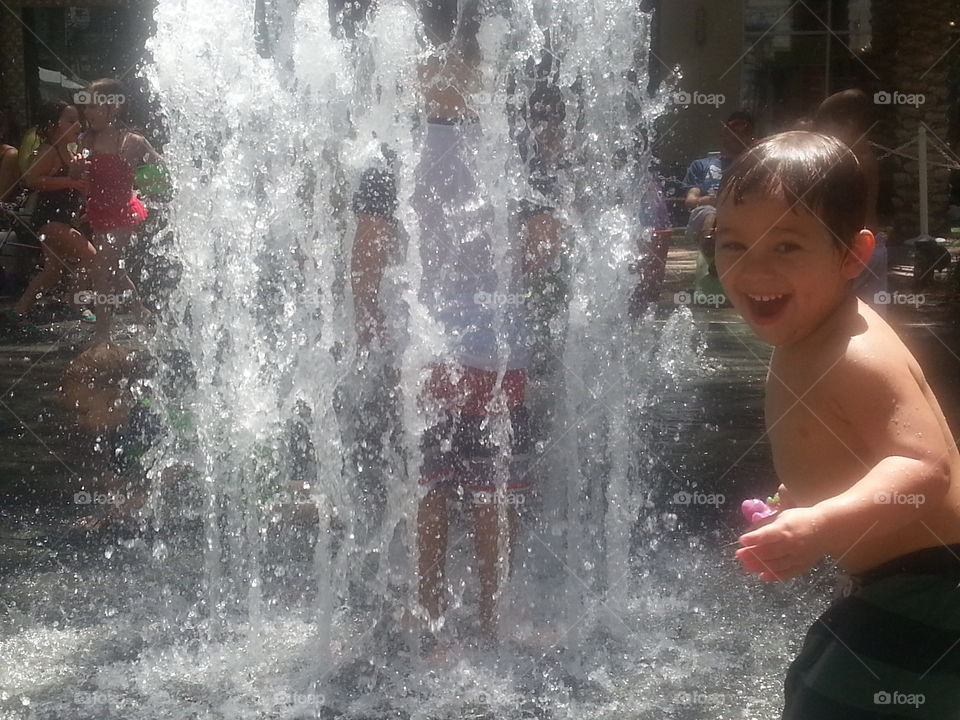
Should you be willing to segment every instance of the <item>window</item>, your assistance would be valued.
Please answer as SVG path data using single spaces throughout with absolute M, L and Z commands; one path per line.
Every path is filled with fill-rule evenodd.
M 838 89 L 864 83 L 873 76 L 860 57 L 869 50 L 871 40 L 870 17 L 872 0 L 745 0 L 745 52 L 742 70 L 742 101 L 745 106 L 754 108 L 766 131 L 783 129 L 806 115 L 825 97 Z

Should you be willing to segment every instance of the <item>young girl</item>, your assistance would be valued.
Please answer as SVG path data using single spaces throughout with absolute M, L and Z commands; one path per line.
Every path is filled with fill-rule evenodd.
M 84 93 L 77 93 L 84 98 L 83 113 L 88 128 L 81 141 L 87 161 L 88 196 L 86 218 L 91 228 L 93 244 L 97 253 L 92 272 L 96 295 L 108 298 L 99 309 L 94 343 L 109 342 L 114 309 L 120 298 L 118 292 L 129 296 L 133 302 L 135 314 L 142 320 L 150 315 L 136 297 L 135 288 L 122 266 L 123 254 L 129 243 L 133 230 L 147 218 L 147 210 L 133 191 L 136 166 L 160 162 L 160 156 L 141 135 L 128 131 L 120 121 L 125 99 L 123 86 L 115 79 L 101 79 L 93 82 Z
M 81 158 L 74 151 L 80 128 L 78 110 L 62 100 L 42 106 L 38 115 L 37 132 L 42 141 L 25 173 L 24 181 L 27 187 L 38 192 L 39 200 L 32 217 L 32 224 L 40 239 L 44 258 L 43 270 L 34 277 L 12 311 L 7 311 L 7 319 L 15 324 L 24 325 L 24 317 L 34 306 L 43 293 L 56 286 L 62 276 L 64 268 L 70 268 L 76 279 L 93 264 L 95 252 L 87 238 L 78 230 L 87 183 L 81 177 L 83 167 Z M 84 321 L 93 322 L 95 318 L 90 310 L 68 307 Z

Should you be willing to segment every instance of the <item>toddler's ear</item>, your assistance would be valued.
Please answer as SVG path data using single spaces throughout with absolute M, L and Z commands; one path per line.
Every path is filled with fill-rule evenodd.
M 863 229 L 854 237 L 852 242 L 845 254 L 842 263 L 842 271 L 848 280 L 852 280 L 866 270 L 875 246 L 875 237 L 869 229 Z

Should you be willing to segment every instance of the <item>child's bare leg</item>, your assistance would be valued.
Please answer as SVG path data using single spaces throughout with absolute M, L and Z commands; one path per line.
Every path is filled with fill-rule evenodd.
M 500 562 L 499 551 L 500 530 L 499 503 L 479 503 L 475 503 L 474 518 L 475 542 L 480 584 L 480 620 L 481 630 L 488 639 L 496 639 L 498 627 L 496 608 L 496 596 L 498 588 Z M 520 520 L 519 509 L 515 504 L 509 504 L 506 508 L 507 555 L 512 560 Z
M 68 286 L 65 291 L 63 299 L 63 303 L 79 310 L 86 304 L 84 296 L 84 291 L 88 290 L 88 282 L 84 269 L 76 266 L 70 276 Z
M 44 247 L 44 265 L 40 272 L 32 278 L 23 294 L 12 309 L 21 316 L 31 311 L 39 298 L 44 293 L 54 287 L 60 279 L 62 272 L 61 264 Z
M 41 228 L 41 235 L 45 236 L 42 244 L 44 259 L 42 271 L 32 279 L 27 288 L 14 307 L 14 311 L 24 315 L 32 309 L 39 296 L 53 288 L 61 278 L 63 269 L 71 263 L 78 263 L 81 267 L 93 258 L 93 248 L 78 231 L 63 223 L 50 223 Z
M 447 503 L 449 494 L 445 488 L 433 488 L 419 503 L 417 532 L 419 556 L 419 595 L 420 603 L 426 610 L 433 621 L 440 617 L 443 607 L 445 566 L 449 523 Z
M 495 602 L 495 597 L 498 586 L 499 522 L 499 509 L 497 503 L 475 503 L 474 514 L 475 549 L 477 558 L 480 589 L 479 604 L 480 625 L 482 633 L 489 638 L 496 638 L 497 624 Z
M 98 233 L 95 237 L 96 255 L 91 267 L 91 273 L 95 292 L 98 296 L 103 296 L 105 301 L 97 305 L 96 313 L 97 317 L 94 336 L 94 343 L 107 343 L 110 339 L 116 298 L 109 297 L 117 293 L 121 276 L 126 274 L 119 268 L 123 250 L 130 236 L 130 231 L 115 231 L 111 233 Z
M 93 289 L 89 273 L 96 256 L 96 251 L 92 243 L 79 231 L 73 229 L 72 234 L 76 251 L 76 261 L 71 269 L 70 281 L 68 285 L 68 296 L 65 303 L 78 309 L 88 304 L 83 296 Z
M 97 303 L 95 312 L 97 320 L 95 325 L 94 338 L 94 343 L 109 343 L 113 319 L 113 308 L 110 302 Z M 106 260 L 96 262 L 91 272 L 95 296 L 106 297 L 112 288 L 111 277 L 111 271 Z
M 134 315 L 138 322 L 143 323 L 149 320 L 152 314 L 143 304 L 138 291 L 136 287 L 125 270 L 121 270 L 118 274 L 116 282 L 116 291 L 120 299 L 129 302 L 131 311 Z
M 516 549 L 516 544 L 519 533 L 519 529 L 521 521 L 521 507 L 517 504 L 510 504 L 507 509 L 508 535 L 508 546 L 509 568 L 511 576 L 515 565 Z

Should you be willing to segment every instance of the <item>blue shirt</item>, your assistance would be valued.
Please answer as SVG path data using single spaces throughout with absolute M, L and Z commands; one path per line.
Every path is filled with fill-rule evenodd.
M 728 158 L 724 158 L 717 156 L 709 156 L 694 161 L 687 170 L 683 180 L 681 188 L 684 194 L 692 188 L 698 187 L 702 196 L 715 195 L 721 182 L 723 172 L 729 167 L 732 161 Z

